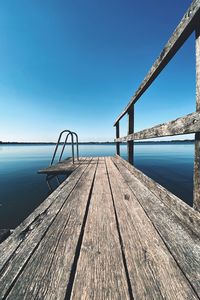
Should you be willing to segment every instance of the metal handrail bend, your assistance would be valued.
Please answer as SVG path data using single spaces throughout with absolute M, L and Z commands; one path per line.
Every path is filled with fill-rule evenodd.
M 74 134 L 76 138 L 76 144 L 77 156 L 77 160 L 79 160 L 79 149 L 78 140 L 78 136 L 75 132 L 71 132 L 72 136 L 72 138 Z M 67 141 L 70 134 L 71 133 L 68 133 L 65 140 L 61 153 L 59 158 L 59 162 L 61 161 L 62 157 Z M 74 157 L 74 145 L 72 151 Z M 74 144 L 74 138 L 72 143 Z
M 79 160 L 79 142 L 77 133 L 73 132 L 72 131 L 73 136 L 74 134 L 76 138 L 76 144 L 77 156 L 77 160 Z
M 75 134 L 76 140 L 77 160 L 79 160 L 79 150 L 78 139 L 78 135 L 76 133 L 69 130 L 63 130 L 60 134 L 55 148 L 53 156 L 51 161 L 50 166 L 53 164 L 60 142 L 62 136 L 64 132 L 68 133 L 65 139 L 61 153 L 59 158 L 59 162 L 61 161 L 64 150 L 68 139 L 69 135 L 71 136 L 72 150 L 72 159 L 74 164 L 74 137 L 73 137 Z

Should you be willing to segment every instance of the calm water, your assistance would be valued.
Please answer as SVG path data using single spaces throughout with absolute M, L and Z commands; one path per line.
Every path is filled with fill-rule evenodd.
M 42 202 L 46 198 L 49 193 L 45 179 L 45 175 L 38 175 L 37 170 L 48 166 L 55 146 L 53 145 L 2 145 L 0 148 L 0 228 L 14 228 Z M 192 201 L 193 169 L 194 149 L 194 144 L 175 144 L 141 145 L 135 145 L 135 166 L 164 186 L 182 199 L 187 203 L 191 205 Z M 106 156 L 115 154 L 115 145 L 80 145 L 80 155 L 85 156 Z M 126 159 L 126 145 L 121 145 L 121 155 Z M 70 156 L 70 152 L 67 148 L 66 155 Z

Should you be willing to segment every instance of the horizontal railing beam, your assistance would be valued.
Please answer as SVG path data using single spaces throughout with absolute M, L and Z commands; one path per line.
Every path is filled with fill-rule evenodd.
M 159 57 L 157 59 L 141 84 L 135 94 L 131 99 L 126 107 L 116 120 L 114 125 L 129 111 L 130 106 L 137 102 L 137 101 L 147 89 L 155 79 L 176 53 L 193 31 L 194 31 L 197 20 L 200 14 L 200 0 L 194 0 L 189 8 L 185 14 L 171 37 L 165 46 Z
M 153 138 L 161 137 L 178 135 L 185 134 L 200 132 L 200 114 L 199 112 L 195 112 L 185 116 L 172 121 L 157 125 L 153 127 L 122 137 L 115 139 L 115 142 L 127 142 L 133 140 L 139 140 Z

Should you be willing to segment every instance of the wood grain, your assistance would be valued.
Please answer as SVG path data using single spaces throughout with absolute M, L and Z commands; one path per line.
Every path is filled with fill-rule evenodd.
M 167 247 L 191 284 L 200 298 L 200 268 L 199 270 L 200 262 L 200 238 L 198 237 L 190 230 L 184 224 L 170 208 L 166 205 L 157 197 L 150 191 L 148 187 L 138 180 L 120 161 L 115 159 L 115 163 L 130 189 L 131 189 L 135 196 L 161 236 L 167 246 Z
M 121 142 L 135 140 L 139 140 L 158 137 L 171 136 L 183 134 L 195 133 L 200 131 L 200 116 L 199 112 L 195 112 L 182 117 L 178 118 L 175 120 L 161 124 L 155 126 L 151 128 L 145 129 L 141 131 L 122 137 L 114 140 L 117 142 Z
M 84 171 L 90 163 L 91 158 L 84 159 L 87 164 L 83 164 L 64 181 L 57 189 L 53 192 L 26 218 L 14 231 L 0 246 L 0 272 L 6 262 L 15 251 L 19 245 L 24 239 L 31 231 L 34 227 L 34 222 L 38 223 L 41 216 L 45 215 L 48 209 L 54 202 L 59 201 L 63 191 L 67 197 L 67 193 L 71 194 L 70 193 L 73 189 L 82 175 Z
M 51 299 L 65 299 L 66 290 L 73 267 L 75 257 L 82 228 L 87 207 L 88 200 L 97 164 L 97 158 L 95 161 L 89 165 L 85 172 L 84 176 L 82 176 L 74 189 L 52 223 L 48 230 L 39 243 L 37 241 L 37 247 L 25 267 L 22 268 L 21 272 L 15 282 L 6 299 Z M 18 266 L 18 261 L 12 261 L 9 273 L 7 278 L 4 278 L 4 283 L 8 284 L 9 277 L 12 273 L 13 268 Z M 23 252 L 25 256 L 29 249 L 27 242 Z
M 200 6 L 200 0 L 194 0 L 190 6 L 177 27 L 174 32 L 157 59 L 146 76 L 143 81 L 134 95 L 130 100 L 128 104 L 116 120 L 114 125 L 127 113 L 130 106 L 134 104 L 142 95 L 152 83 L 164 68 L 177 52 L 179 49 L 194 30 L 195 28 L 195 24 L 199 16 Z
M 192 208 L 189 206 L 179 198 L 170 192 L 152 179 L 147 176 L 142 172 L 136 168 L 132 166 L 126 161 L 119 156 L 116 156 L 117 160 L 118 160 L 137 178 L 153 193 L 166 205 L 176 214 L 183 224 L 196 234 L 199 238 L 200 234 L 199 230 L 200 226 L 200 213 L 196 211 Z
M 0 284 L 1 287 L 0 292 L 0 299 L 3 292 L 4 295 L 11 284 L 15 279 L 18 275 L 20 271 L 29 259 L 38 244 L 46 232 L 60 210 L 67 199 L 78 183 L 85 170 L 86 170 L 91 160 L 88 160 L 88 165 L 83 165 L 78 169 L 51 194 L 29 217 L 16 228 L 9 238 L 6 239 L 0 246 L 0 273 L 1 271 Z
M 107 158 L 106 161 L 116 210 L 123 246 L 125 256 L 129 275 L 132 287 L 134 299 L 198 299 L 189 282 L 179 267 L 150 220 L 132 192 L 121 174 L 114 164 L 112 163 L 110 158 Z
M 73 288 L 72 299 L 130 299 L 123 262 L 120 243 L 117 228 L 109 183 L 104 158 L 99 162 L 98 166 L 91 198 L 89 211 L 82 245 Z
M 179 199 L 118 156 L 114 158 L 85 158 L 73 173 L 21 224 L 0 246 L 0 299 L 18 300 L 25 299 L 123 299 L 200 299 L 200 236 L 199 232 L 200 218 L 200 213 L 189 207 Z

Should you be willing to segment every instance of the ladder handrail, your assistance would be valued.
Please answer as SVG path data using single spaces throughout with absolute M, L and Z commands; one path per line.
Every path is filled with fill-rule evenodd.
M 61 160 L 65 147 L 67 140 L 69 135 L 71 135 L 72 151 L 72 159 L 74 164 L 74 140 L 73 135 L 77 136 L 76 137 L 77 151 L 77 159 L 79 159 L 78 142 L 78 135 L 76 133 L 69 130 L 63 130 L 60 134 L 54 151 L 53 156 L 51 161 L 50 166 L 53 164 L 59 144 L 60 144 L 61 136 L 62 138 L 63 133 L 68 132 L 67 136 L 66 136 L 62 151 L 60 156 L 59 161 Z
M 76 132 L 72 132 L 72 135 L 73 133 L 76 137 L 76 141 L 77 155 L 77 160 L 79 160 L 79 141 L 78 136 Z
M 71 132 L 73 137 L 74 134 L 76 138 L 76 144 L 77 156 L 77 160 L 79 160 L 79 144 L 78 137 L 77 133 L 73 132 Z M 59 158 L 59 162 L 61 161 L 63 153 L 64 153 L 64 151 L 68 138 L 68 137 L 70 134 L 69 132 L 68 135 L 66 137 L 61 153 Z M 72 153 L 73 153 L 72 157 L 74 157 L 74 140 L 73 138 L 72 147 Z
M 71 135 L 72 151 L 72 155 L 73 162 L 74 164 L 74 144 L 73 133 L 71 132 L 67 134 L 65 141 L 63 145 L 63 146 L 59 159 L 59 163 L 61 161 L 64 150 L 68 139 L 69 135 Z

